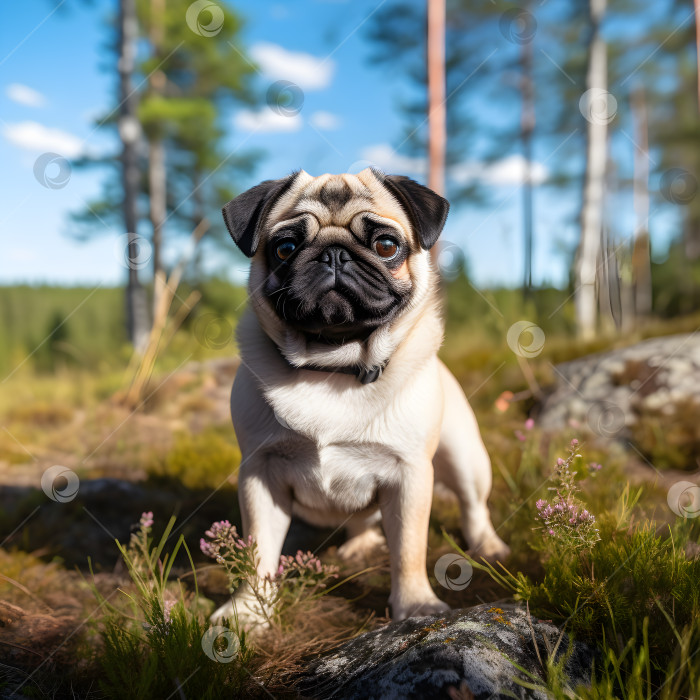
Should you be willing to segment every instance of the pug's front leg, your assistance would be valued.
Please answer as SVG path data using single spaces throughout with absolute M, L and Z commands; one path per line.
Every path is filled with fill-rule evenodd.
M 277 571 L 283 544 L 291 522 L 292 502 L 291 491 L 274 481 L 266 478 L 265 464 L 247 464 L 240 471 L 238 487 L 244 540 L 251 535 L 257 546 L 257 578 L 255 591 L 247 584 L 242 585 L 234 594 L 232 600 L 217 609 L 211 617 L 212 621 L 219 622 L 225 618 L 229 620 L 236 618 L 241 626 L 251 630 L 257 627 L 267 627 L 272 610 L 272 602 L 275 593 L 273 579 Z
M 414 616 L 425 616 L 449 610 L 449 606 L 437 597 L 430 586 L 426 569 L 426 563 L 429 517 L 432 503 L 433 485 L 433 469 L 431 461 L 418 464 L 400 464 L 401 475 L 399 483 L 381 488 L 379 502 L 390 554 L 391 574 L 391 592 L 389 600 L 391 607 L 393 620 L 400 620 Z

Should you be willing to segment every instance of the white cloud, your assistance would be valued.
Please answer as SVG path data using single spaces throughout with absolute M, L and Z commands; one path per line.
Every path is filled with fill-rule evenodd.
M 426 163 L 424 159 L 414 157 L 410 157 L 399 154 L 388 144 L 377 144 L 363 148 L 362 155 L 363 160 L 376 167 L 388 174 L 398 174 L 421 175 L 426 174 Z
M 278 45 L 265 42 L 261 42 L 251 46 L 250 53 L 265 75 L 272 80 L 287 80 L 297 85 L 303 90 L 319 90 L 330 86 L 335 67 L 334 62 L 328 59 L 324 60 L 307 53 L 290 51 Z
M 494 186 L 509 186 L 521 184 L 525 176 L 525 158 L 518 153 L 490 163 L 475 161 L 468 161 L 452 167 L 447 175 L 459 184 L 478 182 Z M 364 148 L 362 157 L 388 174 L 403 174 L 423 176 L 427 173 L 427 161 L 422 158 L 406 156 L 396 153 L 389 144 L 378 144 Z M 532 165 L 532 180 L 535 185 L 543 184 L 550 173 L 544 164 L 534 161 Z
M 274 132 L 291 132 L 298 131 L 302 125 L 302 120 L 299 114 L 293 114 L 289 115 L 279 114 L 269 108 L 264 108 L 258 111 L 244 109 L 237 112 L 234 118 L 234 124 L 240 131 L 265 133 Z
M 23 149 L 36 152 L 42 152 L 53 151 L 66 158 L 74 158 L 83 152 L 83 141 L 76 136 L 60 129 L 47 127 L 32 120 L 6 125 L 3 129 L 4 138 L 16 146 Z
M 26 106 L 39 108 L 45 106 L 47 102 L 46 97 L 39 92 L 23 84 L 14 83 L 7 86 L 5 93 L 9 99 L 15 102 Z
M 526 162 L 523 156 L 518 153 L 490 163 L 468 162 L 453 167 L 450 174 L 455 181 L 461 184 L 477 181 L 496 186 L 519 185 L 525 180 Z M 537 185 L 541 184 L 547 179 L 549 172 L 544 164 L 534 161 L 531 165 L 531 176 L 533 184 Z
M 312 114 L 309 120 L 310 124 L 316 128 L 322 130 L 335 130 L 339 128 L 341 124 L 341 120 L 339 116 L 330 112 L 324 111 L 317 111 Z

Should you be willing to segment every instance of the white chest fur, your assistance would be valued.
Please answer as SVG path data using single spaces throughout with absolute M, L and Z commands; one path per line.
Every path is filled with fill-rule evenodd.
M 439 430 L 443 410 L 442 389 L 437 358 L 432 347 L 415 349 L 407 343 L 404 352 L 393 355 L 380 380 L 363 386 L 353 375 L 290 368 L 258 326 L 247 333 L 248 345 L 242 348 L 242 362 L 232 391 L 232 415 L 241 446 L 244 466 L 251 460 L 249 468 L 263 468 L 294 491 L 296 500 L 306 507 L 346 513 L 364 509 L 371 503 L 380 484 L 387 484 L 399 479 L 403 465 L 421 458 Z

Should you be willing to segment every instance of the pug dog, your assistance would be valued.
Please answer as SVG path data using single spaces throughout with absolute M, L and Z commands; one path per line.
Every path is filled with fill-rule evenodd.
M 390 605 L 393 620 L 432 614 L 450 609 L 433 593 L 426 570 L 427 539 L 434 480 L 444 483 L 459 498 L 462 532 L 474 556 L 505 558 L 509 550 L 492 527 L 487 502 L 491 486 L 491 466 L 474 415 L 458 382 L 436 355 L 443 339 L 438 275 L 429 255 L 445 224 L 449 205 L 443 197 L 407 177 L 384 174 L 369 168 L 357 174 L 312 176 L 302 170 L 280 180 L 265 181 L 232 200 L 222 209 L 225 223 L 235 243 L 251 261 L 248 309 L 237 329 L 241 360 L 231 395 L 231 412 L 242 455 L 238 487 L 244 537 L 252 536 L 257 544 L 259 578 L 274 577 L 293 514 L 318 527 L 346 527 L 349 540 L 338 550 L 341 556 L 358 557 L 381 541 L 380 522 L 388 545 L 391 573 Z M 241 590 L 214 614 L 213 620 L 232 619 L 235 605 L 239 621 L 261 616 L 254 597 Z

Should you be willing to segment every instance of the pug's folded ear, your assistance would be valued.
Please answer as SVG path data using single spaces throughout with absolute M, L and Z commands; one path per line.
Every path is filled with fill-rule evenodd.
M 248 257 L 252 257 L 257 250 L 260 240 L 260 227 L 274 204 L 291 186 L 299 172 L 278 180 L 267 180 L 241 194 L 226 204 L 222 210 L 224 221 L 231 236 L 242 252 Z
M 449 210 L 449 202 L 432 190 L 405 176 L 391 175 L 386 176 L 377 171 L 373 171 L 375 175 L 393 195 L 397 199 L 411 221 L 422 248 L 428 250 L 436 243 L 443 229 Z

